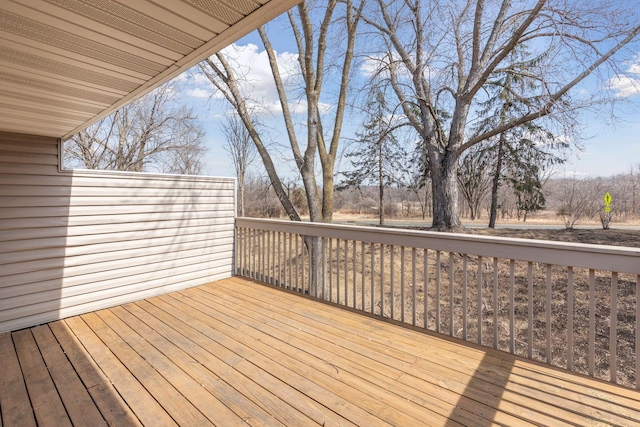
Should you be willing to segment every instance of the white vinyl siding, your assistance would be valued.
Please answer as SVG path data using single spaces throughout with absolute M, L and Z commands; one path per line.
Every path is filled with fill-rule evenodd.
M 74 170 L 59 173 L 57 139 L 0 133 L 0 333 L 206 283 L 231 276 L 233 271 L 235 179 L 221 178 Z

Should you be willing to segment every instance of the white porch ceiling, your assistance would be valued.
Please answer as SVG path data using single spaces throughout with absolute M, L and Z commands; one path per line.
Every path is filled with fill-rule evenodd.
M 204 58 L 221 49 L 297 4 L 301 0 L 0 0 L 0 131 L 67 138 L 194 65 Z

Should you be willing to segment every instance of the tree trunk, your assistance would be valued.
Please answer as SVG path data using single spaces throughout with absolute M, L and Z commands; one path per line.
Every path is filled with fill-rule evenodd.
M 497 210 L 498 192 L 500 180 L 504 151 L 505 134 L 501 132 L 499 139 L 498 154 L 496 162 L 496 167 L 493 179 L 492 185 L 491 202 L 490 213 L 489 228 L 495 228 L 495 225 L 497 217 Z
M 384 189 L 383 168 L 382 159 L 383 161 L 382 144 L 380 140 L 378 150 L 378 168 L 379 190 L 379 223 L 382 227 L 384 224 Z
M 439 157 L 435 156 L 431 156 L 430 162 L 432 185 L 433 221 L 432 228 L 441 231 L 456 231 L 464 228 L 460 221 L 458 211 L 457 165 L 457 159 L 455 155 L 449 151 L 445 151 L 444 155 Z

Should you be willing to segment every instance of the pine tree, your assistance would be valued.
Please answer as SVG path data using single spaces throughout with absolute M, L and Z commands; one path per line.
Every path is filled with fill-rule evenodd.
M 397 173 L 404 168 L 402 164 L 406 154 L 393 133 L 394 128 L 391 120 L 392 116 L 388 108 L 384 92 L 376 91 L 366 105 L 367 116 L 362 126 L 363 130 L 357 133 L 355 142 L 345 156 L 350 159 L 352 170 L 342 173 L 344 180 L 337 188 L 359 187 L 364 184 L 379 186 L 379 217 L 380 225 L 384 225 L 384 190 L 385 186 L 397 184 Z

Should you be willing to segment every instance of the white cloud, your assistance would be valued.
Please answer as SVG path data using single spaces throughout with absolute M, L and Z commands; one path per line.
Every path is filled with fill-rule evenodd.
M 640 94 L 640 54 L 638 54 L 634 60 L 627 63 L 628 67 L 626 75 L 617 76 L 609 80 L 608 83 L 609 88 L 615 91 L 618 97 L 629 97 Z
M 242 46 L 233 43 L 222 51 L 229 63 L 233 68 L 239 82 L 241 92 L 244 96 L 248 107 L 258 113 L 282 114 L 282 110 L 266 51 L 260 50 L 256 44 L 249 44 Z M 284 86 L 289 89 L 297 88 L 302 78 L 299 69 L 298 54 L 287 52 L 280 53 L 276 52 L 276 59 Z M 193 83 L 196 87 L 188 92 L 189 95 L 196 98 L 212 97 L 220 99 L 222 96 L 203 74 L 195 72 L 193 78 Z M 299 101 L 295 101 L 293 94 L 290 94 L 290 107 L 295 114 L 304 111 L 299 106 Z M 215 57 L 211 58 L 215 62 Z
M 212 94 L 211 90 L 207 90 L 202 88 L 194 88 L 186 91 L 186 94 L 191 97 L 196 98 L 204 99 L 208 99 Z

